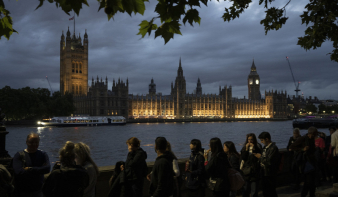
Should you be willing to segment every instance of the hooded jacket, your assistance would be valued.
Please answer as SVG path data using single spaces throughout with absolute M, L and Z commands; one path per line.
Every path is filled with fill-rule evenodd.
M 172 195 L 173 195 L 173 180 L 174 174 L 173 169 L 173 165 L 172 163 L 174 158 L 173 157 L 167 150 L 164 154 L 156 158 L 152 171 L 149 192 L 150 196 L 157 197 L 168 197 Z
M 42 191 L 45 197 L 82 197 L 85 189 L 89 183 L 89 178 L 87 173 L 85 169 L 80 166 L 76 165 L 71 167 L 62 167 L 58 169 L 53 170 L 46 180 L 42 188 Z
M 126 176 L 129 181 L 143 181 L 145 176 L 148 174 L 148 170 L 146 162 L 147 157 L 147 153 L 141 148 L 139 148 L 136 150 L 128 153 L 127 159 L 125 163 L 125 170 Z

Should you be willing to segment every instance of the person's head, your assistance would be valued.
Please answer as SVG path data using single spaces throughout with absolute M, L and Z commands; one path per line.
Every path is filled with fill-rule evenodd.
M 329 128 L 330 134 L 331 135 L 336 131 L 336 127 L 334 126 L 332 126 Z
M 125 162 L 121 161 L 117 161 L 119 162 L 116 162 L 114 171 L 115 175 L 118 175 L 121 171 L 121 166 L 124 166 L 125 164 Z
M 251 143 L 255 145 L 256 147 L 257 145 L 257 139 L 255 134 L 254 133 L 250 133 L 246 135 L 246 140 L 244 144 L 245 147 L 247 143 Z
M 83 166 L 86 163 L 84 162 L 88 162 L 91 163 L 94 167 L 97 173 L 99 173 L 98 167 L 97 166 L 91 157 L 90 153 L 90 149 L 89 146 L 82 142 L 81 142 L 74 144 L 75 160 L 76 164 L 79 165 Z
M 210 139 L 210 147 L 212 154 L 212 156 L 217 154 L 223 151 L 223 149 L 221 141 L 219 138 L 215 137 L 215 138 Z
M 167 141 L 165 137 L 157 137 L 155 140 L 155 151 L 157 152 L 164 153 L 166 151 L 167 145 Z
M 271 142 L 271 136 L 269 132 L 263 132 L 257 137 L 260 139 L 261 143 L 265 145 L 266 146 L 270 144 Z
M 62 165 L 68 167 L 66 166 L 71 166 L 75 165 L 75 154 L 74 150 L 75 144 L 73 142 L 69 141 L 67 141 L 65 145 L 59 151 L 59 158 Z
M 38 134 L 33 132 L 29 133 L 26 139 L 27 150 L 29 153 L 33 153 L 37 151 L 39 146 L 40 138 Z
M 293 136 L 294 138 L 298 138 L 300 136 L 300 132 L 299 128 L 295 128 L 293 131 Z
M 202 151 L 202 148 L 201 141 L 197 139 L 192 139 L 190 143 L 190 149 L 193 151 L 197 152 Z
M 317 135 L 318 137 L 318 132 L 317 128 L 312 126 L 313 127 L 309 127 L 308 130 L 308 134 L 307 134 L 310 139 L 315 138 Z
M 126 143 L 128 146 L 128 151 L 130 152 L 135 150 L 139 148 L 140 146 L 140 141 L 139 139 L 135 137 L 133 137 L 129 138 L 126 142 Z
M 177 158 L 173 151 L 172 150 L 171 145 L 169 141 L 167 141 L 166 151 L 169 151 L 173 156 L 177 161 Z
M 228 155 L 232 154 L 239 155 L 239 153 L 238 153 L 234 144 L 232 141 L 226 141 L 225 143 L 224 141 L 223 148 L 224 152 L 228 154 Z

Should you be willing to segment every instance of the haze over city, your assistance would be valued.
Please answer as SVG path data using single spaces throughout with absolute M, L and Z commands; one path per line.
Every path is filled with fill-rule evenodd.
M 204 93 L 218 94 L 218 86 L 232 85 L 232 93 L 234 97 L 248 96 L 247 79 L 254 58 L 256 68 L 261 80 L 261 93 L 264 94 L 264 90 L 285 90 L 292 96 L 295 88 L 289 67 L 285 57 L 288 56 L 296 79 L 301 82 L 300 87 L 305 96 L 317 96 L 321 99 L 338 99 L 336 74 L 338 70 L 337 62 L 333 62 L 327 54 L 333 50 L 332 42 L 328 41 L 322 45 L 319 49 L 307 51 L 297 45 L 297 38 L 304 35 L 305 25 L 301 25 L 301 15 L 308 0 L 293 1 L 287 6 L 286 13 L 290 20 L 278 31 L 271 31 L 265 36 L 263 26 L 258 23 L 265 17 L 264 8 L 255 1 L 250 6 L 239 18 L 229 23 L 220 18 L 229 2 L 210 1 L 207 8 L 202 4 L 200 10 L 201 25 L 196 24 L 192 28 L 188 23 L 181 27 L 182 36 L 177 35 L 165 45 L 163 39 L 159 37 L 155 39 L 153 34 L 142 39 L 140 35 L 136 35 L 139 28 L 138 24 L 143 20 L 148 20 L 155 16 L 154 10 L 156 2 L 146 2 L 146 10 L 144 15 L 135 15 L 131 17 L 125 13 L 119 13 L 109 22 L 103 10 L 97 12 L 98 6 L 96 1 L 88 2 L 90 6 L 82 9 L 76 19 L 76 26 L 75 33 L 83 38 L 86 28 L 89 41 L 89 80 L 98 76 L 104 79 L 107 75 L 110 88 L 114 78 L 129 79 L 129 93 L 138 94 L 146 94 L 152 77 L 157 85 L 157 93 L 170 94 L 170 83 L 175 80 L 180 57 L 187 84 L 187 92 L 193 93 L 199 76 Z M 74 31 L 73 21 L 68 20 L 73 16 L 68 16 L 62 10 L 47 2 L 40 8 L 35 10 L 39 2 L 17 1 L 5 1 L 6 8 L 11 12 L 14 27 L 20 34 L 14 33 L 8 41 L 4 38 L 0 42 L 1 61 L 0 68 L 0 89 L 7 85 L 13 88 L 21 88 L 27 86 L 34 88 L 49 88 L 46 76 L 49 78 L 53 91 L 58 91 L 60 87 L 60 39 L 63 30 L 65 35 L 69 27 L 72 35 Z M 283 7 L 287 1 L 279 1 L 272 4 L 277 7 Z

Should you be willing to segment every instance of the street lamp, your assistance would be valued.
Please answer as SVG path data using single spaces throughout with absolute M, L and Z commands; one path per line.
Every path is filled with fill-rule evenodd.
M 332 114 L 336 113 L 334 112 L 336 111 L 332 111 Z
M 325 111 L 322 112 L 325 114 Z

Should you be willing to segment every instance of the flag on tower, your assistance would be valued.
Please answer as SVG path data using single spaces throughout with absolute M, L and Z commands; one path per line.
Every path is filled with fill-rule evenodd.
M 74 19 L 74 15 L 71 19 L 70 17 L 69 20 L 73 20 Z

